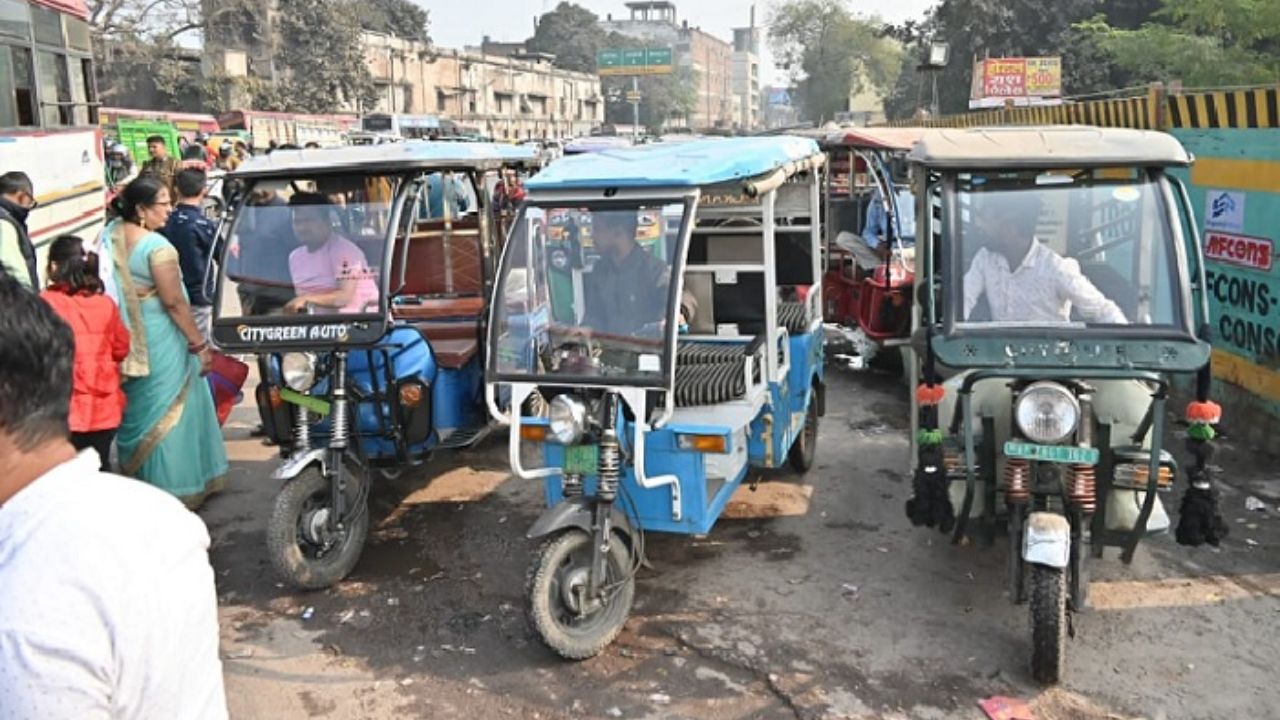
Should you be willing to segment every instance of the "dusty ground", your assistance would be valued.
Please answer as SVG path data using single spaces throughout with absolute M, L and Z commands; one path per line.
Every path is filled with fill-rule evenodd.
M 532 545 L 523 535 L 542 507 L 537 485 L 508 478 L 500 440 L 431 463 L 376 491 L 374 536 L 350 579 L 330 591 L 297 595 L 279 585 L 264 555 L 264 524 L 277 483 L 268 479 L 273 453 L 246 435 L 254 411 L 238 408 L 226 432 L 234 462 L 231 490 L 200 511 L 211 529 L 222 611 L 224 666 L 232 718 L 697 718 L 981 718 L 977 700 L 1000 693 L 1033 702 L 1037 718 L 1273 718 L 1280 701 L 1274 670 L 1280 665 L 1280 473 L 1220 451 L 1229 468 L 1223 502 L 1234 533 L 1220 549 L 1181 549 L 1167 536 L 1145 543 L 1129 568 L 1113 552 L 1092 566 L 1094 611 L 1077 616 L 1066 684 L 1047 693 L 1030 683 L 1026 608 L 1011 606 L 1003 593 L 1004 547 L 952 546 L 938 533 L 911 527 L 901 509 L 911 487 L 905 474 L 907 410 L 894 380 L 833 370 L 815 470 L 805 477 L 768 476 L 757 494 L 744 493 L 708 538 L 649 537 L 652 569 L 641 574 L 633 618 L 613 648 L 594 660 L 570 665 L 541 647 L 523 617 L 521 588 Z M 1246 493 L 1264 498 L 1270 512 L 1246 512 Z

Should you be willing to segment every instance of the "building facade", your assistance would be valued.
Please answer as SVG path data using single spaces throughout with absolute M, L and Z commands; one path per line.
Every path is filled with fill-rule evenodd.
M 733 45 L 677 19 L 675 4 L 664 0 L 647 0 L 642 2 L 627 2 L 630 18 L 615 20 L 610 14 L 601 24 L 604 30 L 642 41 L 651 46 L 672 48 L 675 65 L 692 69 L 697 79 L 696 102 L 685 124 L 693 129 L 730 128 L 740 127 L 741 113 L 735 110 L 736 104 L 733 86 Z
M 735 28 L 732 59 L 732 90 L 738 102 L 739 110 L 737 117 L 737 124 L 741 129 L 753 130 L 762 126 L 760 99 L 761 95 L 760 74 L 760 30 L 754 26 L 754 5 L 751 12 L 751 24 L 746 28 Z
M 364 40 L 370 71 L 379 90 L 378 105 L 359 111 L 433 115 L 494 139 L 562 138 L 585 135 L 604 122 L 604 100 L 597 75 L 562 70 L 551 65 L 552 56 L 510 50 L 508 54 L 488 54 L 477 48 L 447 50 L 381 34 L 365 33 Z
M 435 116 L 462 129 L 498 139 L 562 138 L 586 135 L 604 122 L 604 100 L 598 75 L 566 71 L 551 65 L 552 56 L 523 52 L 518 45 L 485 43 L 498 52 L 488 53 L 479 48 L 451 50 L 377 33 L 366 33 L 362 36 L 368 67 L 379 92 L 374 107 L 343 107 L 342 111 L 357 113 L 400 113 Z M 246 83 L 237 79 L 274 83 L 284 78 L 273 60 L 279 42 L 274 31 L 275 7 L 271 2 L 260 25 L 250 34 L 231 25 L 211 28 L 206 32 L 203 64 L 206 76 L 226 79 L 224 105 L 234 108 L 253 109 Z M 206 14 L 220 8 L 219 0 L 204 0 Z

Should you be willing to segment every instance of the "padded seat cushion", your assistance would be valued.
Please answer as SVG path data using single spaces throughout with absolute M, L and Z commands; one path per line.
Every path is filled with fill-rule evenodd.
M 430 344 L 438 366 L 444 369 L 459 369 L 477 355 L 479 347 L 478 339 L 472 338 L 470 339 L 432 340 Z
M 675 391 L 677 407 L 687 407 L 711 405 L 740 399 L 747 394 L 742 361 L 684 365 L 677 365 L 675 373 Z
M 479 318 L 485 307 L 485 299 L 479 295 L 474 297 L 428 298 L 412 304 L 392 304 L 392 314 L 394 318 L 411 321 L 418 320 L 431 320 L 455 318 Z

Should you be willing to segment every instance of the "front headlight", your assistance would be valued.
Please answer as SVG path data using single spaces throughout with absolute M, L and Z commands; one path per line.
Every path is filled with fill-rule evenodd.
M 551 401 L 548 413 L 550 435 L 556 442 L 567 445 L 577 442 L 582 436 L 586 428 L 586 406 L 582 401 L 567 395 L 560 395 Z
M 1015 411 L 1016 422 L 1024 435 L 1033 442 L 1048 444 L 1060 442 L 1072 434 L 1080 421 L 1080 406 L 1074 395 L 1066 388 L 1054 382 L 1043 381 L 1034 383 L 1025 389 L 1016 402 Z
M 314 386 L 316 378 L 316 356 L 311 353 L 286 353 L 281 359 L 281 371 L 286 386 L 295 391 L 304 393 L 308 391 Z

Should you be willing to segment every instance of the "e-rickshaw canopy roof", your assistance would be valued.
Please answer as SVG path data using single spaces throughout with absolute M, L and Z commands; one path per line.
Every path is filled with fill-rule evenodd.
M 825 146 L 833 146 L 855 148 L 862 148 L 905 152 L 911 150 L 924 135 L 935 130 L 909 127 L 903 128 L 889 128 L 849 127 L 826 132 L 820 141 Z
M 1034 126 L 935 130 L 924 135 L 907 157 L 911 161 L 935 168 L 979 170 L 1132 166 L 1188 166 L 1193 159 L 1174 137 L 1163 132 L 1117 128 L 1101 128 L 1081 126 Z
M 528 146 L 465 142 L 437 142 L 414 140 L 399 143 L 298 150 L 278 150 L 251 158 L 229 175 L 238 178 L 250 178 L 350 172 L 394 172 L 418 169 L 467 169 L 494 170 L 510 165 L 533 166 L 539 163 L 536 149 Z
M 610 187 L 629 188 L 691 188 L 749 179 L 779 170 L 791 173 L 822 165 L 824 158 L 815 142 L 804 138 L 778 136 L 705 139 L 682 143 L 658 144 L 601 152 L 597 154 L 562 158 L 525 183 L 530 192 Z

